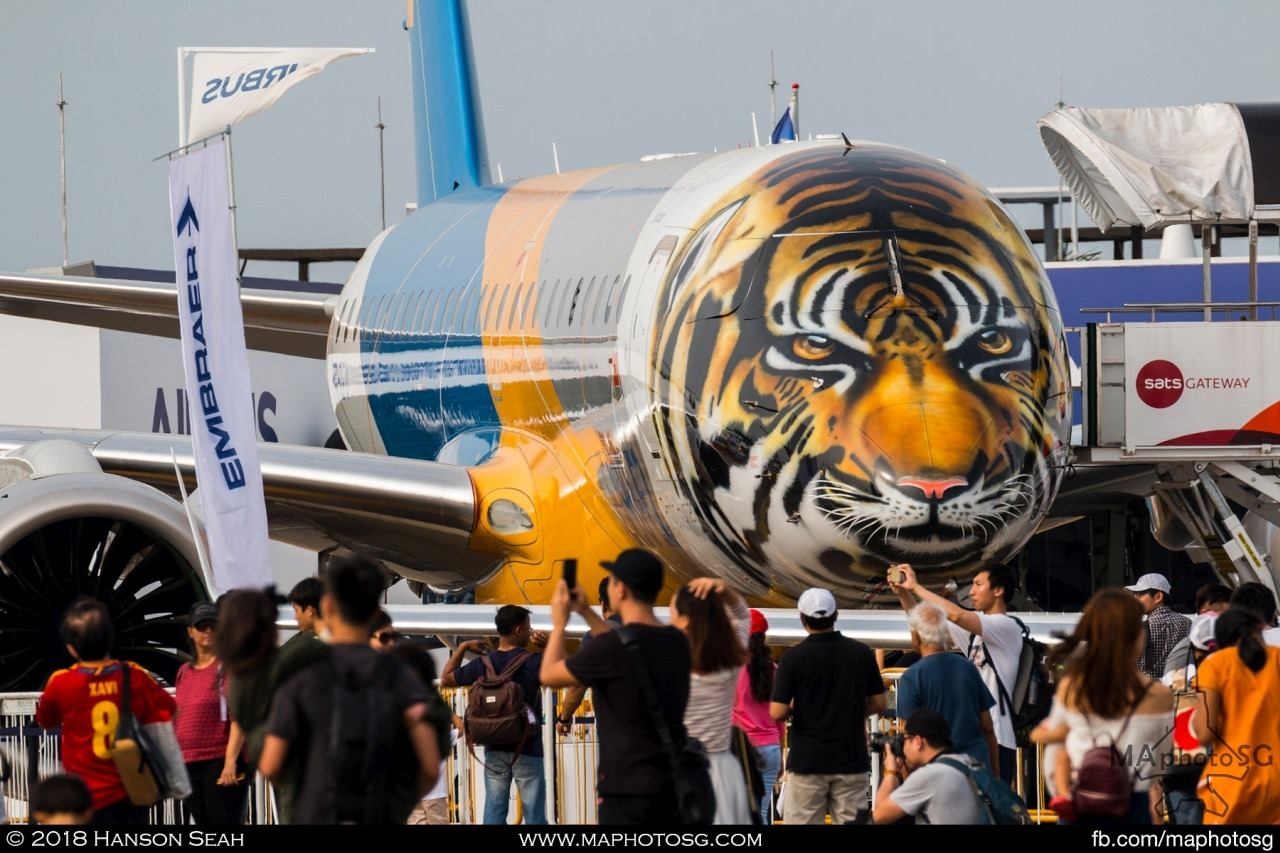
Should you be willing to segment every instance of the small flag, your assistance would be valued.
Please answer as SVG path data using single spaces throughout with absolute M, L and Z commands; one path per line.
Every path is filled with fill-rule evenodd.
M 796 141 L 796 136 L 791 114 L 791 108 L 789 105 L 781 118 L 780 118 L 772 132 L 770 139 L 771 143 L 776 144 L 783 141 Z

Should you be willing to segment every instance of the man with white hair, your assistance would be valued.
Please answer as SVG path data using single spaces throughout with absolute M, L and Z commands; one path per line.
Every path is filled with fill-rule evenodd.
M 896 713 L 899 720 L 904 720 L 918 708 L 928 708 L 940 714 L 948 722 L 953 751 L 969 755 L 993 768 L 997 768 L 999 760 L 998 746 L 990 710 L 996 702 L 977 670 L 963 655 L 951 648 L 946 610 L 929 602 L 920 602 L 908 612 L 912 646 L 921 656 L 920 660 L 907 669 L 898 680 Z

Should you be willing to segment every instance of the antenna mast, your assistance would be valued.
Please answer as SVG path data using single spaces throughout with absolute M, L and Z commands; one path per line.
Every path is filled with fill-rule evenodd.
M 384 142 L 383 138 L 385 126 L 381 116 L 381 100 L 379 95 L 377 101 L 377 109 L 378 121 L 375 126 L 378 131 L 379 141 L 380 179 L 381 203 L 381 222 L 382 230 L 386 230 L 385 176 Z
M 770 51 L 770 81 L 766 84 L 770 90 L 771 98 L 771 115 L 770 128 L 775 127 L 777 122 L 776 109 L 776 90 L 777 82 L 774 67 L 774 56 L 772 51 Z
M 63 89 L 63 74 L 59 72 L 59 93 L 60 99 L 57 105 L 59 109 L 59 124 L 61 171 L 61 203 L 62 225 L 63 262 L 64 269 L 69 263 L 67 204 L 65 140 L 65 108 L 68 104 L 65 100 Z

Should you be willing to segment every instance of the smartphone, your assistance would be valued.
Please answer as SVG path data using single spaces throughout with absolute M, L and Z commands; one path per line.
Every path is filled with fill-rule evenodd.
M 577 563 L 576 559 L 571 558 L 565 560 L 563 564 L 563 578 L 571 591 L 577 584 Z
M 906 571 L 896 566 L 894 566 L 889 568 L 888 576 L 890 582 L 896 585 L 902 584 L 906 579 Z

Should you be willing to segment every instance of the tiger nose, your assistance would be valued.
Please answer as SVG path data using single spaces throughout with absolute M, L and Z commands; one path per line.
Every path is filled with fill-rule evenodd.
M 867 414 L 861 425 L 863 433 L 880 454 L 880 459 L 895 475 L 891 482 L 922 490 L 927 496 L 938 497 L 956 486 L 966 484 L 985 434 L 993 428 L 989 414 L 971 405 L 945 402 L 923 401 L 885 405 Z
M 942 499 L 946 492 L 954 488 L 966 486 L 969 482 L 963 478 L 956 477 L 940 480 L 932 480 L 923 478 L 903 477 L 897 481 L 899 487 L 905 489 L 917 489 L 923 493 L 925 498 L 933 500 Z

